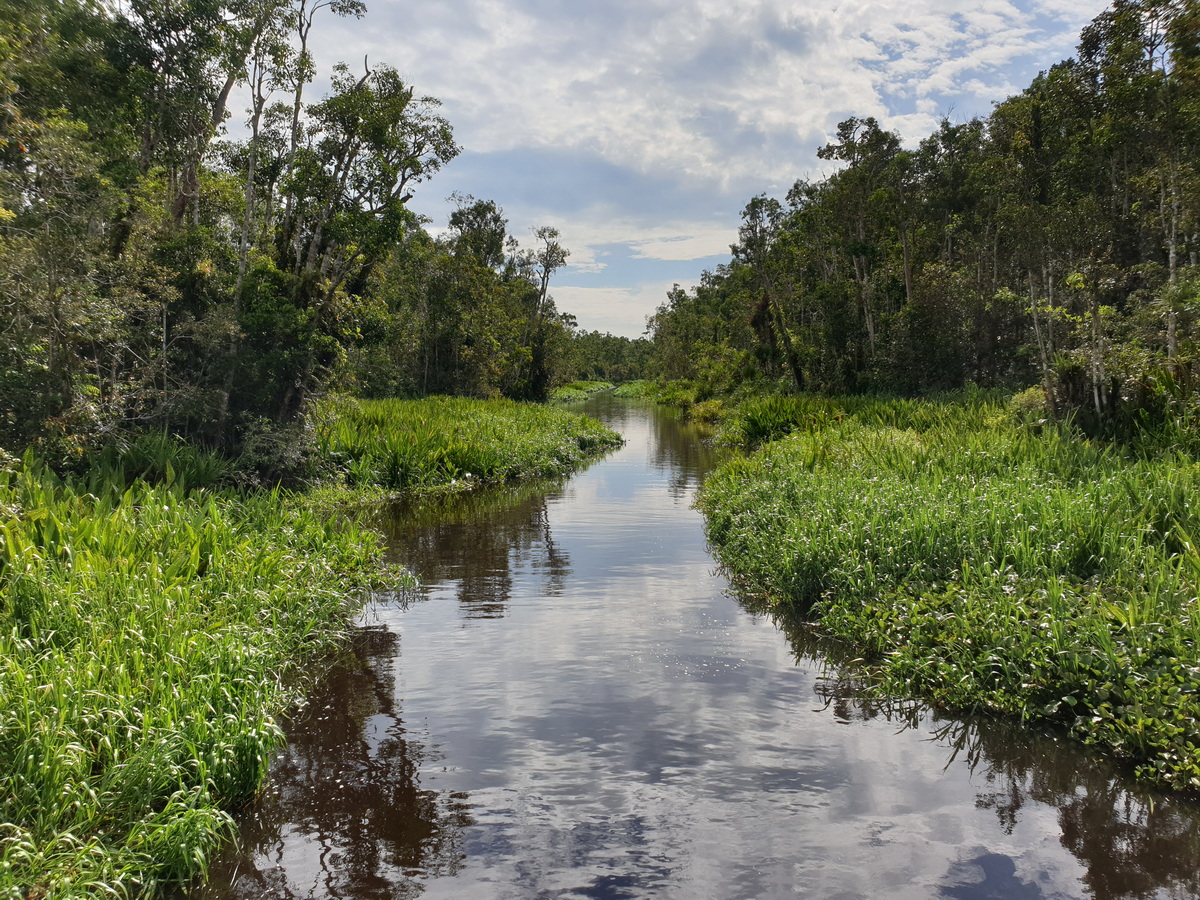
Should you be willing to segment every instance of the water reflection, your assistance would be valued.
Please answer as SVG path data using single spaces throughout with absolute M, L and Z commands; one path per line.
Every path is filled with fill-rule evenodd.
M 421 581 L 416 593 L 427 598 L 436 593 L 452 593 L 463 607 L 466 618 L 501 618 L 513 589 L 514 573 L 524 568 L 538 572 L 542 579 L 540 590 L 547 596 L 561 595 L 571 572 L 569 556 L 553 540 L 546 505 L 561 494 L 560 481 L 485 489 L 462 495 L 402 501 L 382 512 L 378 525 L 388 539 L 388 560 L 408 567 Z
M 999 897 L 1008 900 L 1042 900 L 1046 896 L 1038 885 L 1020 879 L 1016 873 L 1016 864 L 1009 856 L 993 853 L 984 853 L 979 856 L 953 864 L 948 877 L 955 883 L 941 888 L 941 896 L 958 900 L 994 900 Z
M 649 459 L 651 465 L 667 474 L 669 494 L 676 499 L 687 499 L 699 485 L 704 476 L 715 467 L 723 452 L 713 445 L 713 429 L 704 425 L 682 420 L 679 411 L 666 407 L 654 407 L 650 412 L 655 425 L 649 433 L 650 445 Z M 596 413 L 610 415 L 619 414 L 619 408 L 596 406 Z
M 352 647 L 312 697 L 304 713 L 288 729 L 289 745 L 272 766 L 270 791 L 242 822 L 239 850 L 221 861 L 207 888 L 193 892 L 196 898 L 281 898 L 413 898 L 423 893 L 422 883 L 413 876 L 449 876 L 458 871 L 464 859 L 464 830 L 473 823 L 466 796 L 423 789 L 420 770 L 437 763 L 440 755 L 407 729 L 394 702 L 393 666 L 399 655 L 399 636 L 383 628 L 362 628 L 355 633 Z
M 946 750 L 945 768 L 961 764 L 984 784 L 974 800 L 977 808 L 994 813 L 1000 832 L 1011 837 L 1028 807 L 1043 806 L 1057 810 L 1058 842 L 1084 866 L 1082 895 L 1101 900 L 1160 897 L 1200 897 L 1200 815 L 1192 799 L 1161 794 L 1131 783 L 1127 774 L 1105 760 L 1093 758 L 1059 734 L 1035 734 L 1008 721 L 950 719 L 909 701 L 881 702 L 864 695 L 852 648 L 818 636 L 807 624 L 779 615 L 773 620 L 788 636 L 797 665 L 818 667 L 823 673 L 818 693 L 841 721 L 880 719 L 923 734 Z M 958 898 L 1043 898 L 1040 886 L 1015 878 L 1015 865 L 1009 857 L 991 852 L 952 864 L 942 896 Z
M 733 602 L 706 551 L 693 493 L 716 456 L 670 412 L 607 401 L 590 405 L 626 434 L 628 446 L 569 482 L 405 507 L 388 526 L 393 557 L 418 569 L 425 603 L 378 603 L 364 619 L 358 650 L 317 695 L 273 774 L 273 791 L 246 822 L 241 855 L 227 864 L 205 898 L 543 897 L 1096 898 L 1200 897 L 1198 817 L 1193 804 L 1132 789 L 1115 769 L 1090 759 L 1070 743 L 992 722 L 947 721 L 913 704 L 886 703 L 863 696 L 852 654 L 802 625 Z

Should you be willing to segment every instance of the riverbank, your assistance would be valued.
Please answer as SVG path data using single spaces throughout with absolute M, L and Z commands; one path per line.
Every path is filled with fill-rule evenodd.
M 551 391 L 550 400 L 557 402 L 576 402 L 585 400 L 591 395 L 605 391 L 612 390 L 617 386 L 610 382 L 598 381 L 576 381 L 556 388 Z
M 231 813 L 253 799 L 283 738 L 279 721 L 301 702 L 371 587 L 403 584 L 408 575 L 383 569 L 380 535 L 328 509 L 329 489 L 319 495 L 221 488 L 222 461 L 166 441 L 149 440 L 75 480 L 58 478 L 30 457 L 0 465 L 0 894 L 3 898 L 147 897 L 204 873 L 215 848 L 230 835 Z M 343 405 L 341 417 L 326 417 L 325 468 L 385 489 L 450 490 L 475 482 L 561 472 L 620 439 L 590 419 L 524 405 L 440 400 Z
M 324 415 L 317 434 L 319 453 L 336 467 L 350 487 L 377 487 L 390 492 L 452 490 L 483 483 L 500 483 L 520 478 L 549 477 L 569 473 L 590 457 L 621 444 L 621 437 L 595 420 L 551 406 L 500 400 L 433 397 L 415 400 L 344 400 Z
M 801 607 L 827 632 L 858 645 L 880 688 L 895 695 L 923 697 L 952 710 L 992 710 L 1026 720 L 1060 722 L 1081 739 L 1131 761 L 1140 776 L 1181 789 L 1200 788 L 1200 632 L 1196 608 L 1200 577 L 1200 524 L 1191 498 L 1200 486 L 1200 467 L 1188 457 L 1164 453 L 1153 459 L 1094 444 L 1063 430 L 1022 425 L 999 404 L 978 396 L 922 402 L 895 400 L 784 400 L 793 410 L 732 419 L 727 427 L 754 431 L 766 445 L 752 456 L 732 460 L 707 480 L 700 502 L 717 555 L 746 593 Z M 789 434 L 776 440 L 769 423 L 786 420 Z

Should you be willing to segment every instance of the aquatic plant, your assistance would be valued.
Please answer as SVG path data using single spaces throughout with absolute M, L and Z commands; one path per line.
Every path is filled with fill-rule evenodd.
M 1200 487 L 1200 465 L 1180 454 L 1144 459 L 1082 439 L 1065 429 L 1024 429 L 987 398 L 968 403 L 863 399 L 841 403 L 845 416 L 770 444 L 752 456 L 732 460 L 706 482 L 700 502 L 717 555 L 746 592 L 802 607 L 828 631 L 860 645 L 884 689 L 962 709 L 989 709 L 1026 718 L 1061 721 L 1081 737 L 1135 761 L 1142 775 L 1177 786 L 1200 787 L 1200 627 L 1196 607 L 1200 581 L 1200 518 L 1190 501 Z
M 182 491 L 219 486 L 233 475 L 233 464 L 218 453 L 188 444 L 176 436 L 163 432 L 153 432 L 137 436 L 127 444 L 117 442 L 109 443 L 87 469 L 87 478 L 100 486 L 115 484 L 130 485 L 137 481 L 169 484 Z
M 609 382 L 595 381 L 576 381 L 554 389 L 551 393 L 550 399 L 556 401 L 576 401 L 585 399 L 592 394 L 612 389 L 616 386 Z
M 324 422 L 317 434 L 322 453 L 341 466 L 350 485 L 377 485 L 392 491 L 438 488 L 481 482 L 501 482 L 520 477 L 547 477 L 571 471 L 589 456 L 619 444 L 621 438 L 597 421 L 559 408 L 504 400 L 479 401 L 462 398 L 434 397 L 416 400 L 351 401 Z
M 623 398 L 636 399 L 644 399 L 653 385 L 651 381 L 640 379 L 627 382 L 617 385 L 614 391 L 614 396 Z
M 229 833 L 230 813 L 252 799 L 281 740 L 280 717 L 303 696 L 309 672 L 342 636 L 350 612 L 361 599 L 357 588 L 379 575 L 379 539 L 344 521 L 314 515 L 296 498 L 276 492 L 250 495 L 189 493 L 167 475 L 161 485 L 92 481 L 79 489 L 29 462 L 0 473 L 0 874 L 0 898 L 142 897 L 203 872 L 216 845 Z
M 776 440 L 798 429 L 807 430 L 820 429 L 841 416 L 842 409 L 829 399 L 810 395 L 790 395 L 768 394 L 749 398 L 736 407 L 736 411 L 724 424 L 721 435 L 722 442 L 736 445 L 757 446 Z

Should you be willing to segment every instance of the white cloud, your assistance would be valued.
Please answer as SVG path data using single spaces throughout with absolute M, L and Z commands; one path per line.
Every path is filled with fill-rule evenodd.
M 571 266 L 594 270 L 604 267 L 603 257 L 596 257 L 595 248 L 615 245 L 628 247 L 635 259 L 666 261 L 688 261 L 728 254 L 730 245 L 737 239 L 736 229 L 717 224 L 674 222 L 650 226 L 643 221 L 628 219 L 613 221 L 599 221 L 582 218 L 561 223 L 565 246 L 572 248 Z M 587 249 L 577 252 L 576 246 Z
M 629 288 L 584 287 L 572 285 L 554 285 L 551 291 L 559 311 L 574 315 L 580 328 L 589 331 L 595 330 L 635 338 L 644 335 L 646 317 L 651 316 L 664 301 L 675 282 L 657 282 L 637 285 Z M 684 283 L 684 289 L 693 286 Z
M 755 193 L 782 194 L 797 177 L 818 177 L 831 169 L 815 155 L 847 116 L 874 116 L 910 144 L 931 133 L 942 115 L 968 119 L 1027 84 L 1033 74 L 1072 53 L 1081 26 L 1107 6 L 1104 0 L 688 0 L 446 0 L 424 5 L 372 0 L 365 20 L 325 19 L 314 43 L 322 68 L 339 59 L 393 63 L 421 92 L 439 97 L 462 145 L 477 155 L 472 190 L 502 203 L 519 238 L 529 225 L 556 224 L 571 252 L 572 273 L 613 276 L 619 263 L 604 248 L 623 246 L 627 290 L 591 296 L 595 307 L 639 314 L 620 326 L 609 311 L 593 327 L 636 334 L 644 314 L 643 286 L 666 273 L 634 272 L 637 261 L 652 266 L 726 253 L 736 235 L 737 211 Z M 460 188 L 454 173 L 470 169 L 465 159 L 438 177 L 438 196 Z M 545 161 L 554 173 L 535 170 Z
M 524 147 L 583 147 L 612 163 L 635 171 L 702 179 L 719 189 L 746 178 L 777 178 L 795 172 L 798 151 L 811 155 L 820 139 L 848 114 L 875 115 L 890 124 L 892 100 L 954 99 L 966 91 L 974 109 L 1012 89 L 1006 67 L 1019 58 L 1044 54 L 1046 66 L 1068 49 L 1080 25 L 1103 4 L 1038 1 L 1028 8 L 1006 0 L 912 0 L 906 3 L 847 0 L 836 6 L 814 0 L 613 2 L 584 5 L 528 0 L 443 0 L 436 14 L 425 18 L 425 7 L 376 6 L 364 22 L 339 23 L 327 29 L 323 43 L 349 56 L 391 57 L 420 88 L 444 99 L 463 140 L 475 149 L 493 151 Z M 937 114 L 926 101 L 918 118 L 932 129 Z M 1053 22 L 1054 31 L 1038 30 L 1034 20 Z M 906 131 L 918 124 L 906 117 Z
M 635 258 L 669 261 L 687 261 L 728 254 L 730 246 L 736 239 L 736 232 L 726 228 L 711 227 L 696 233 L 694 229 L 690 232 L 678 233 L 631 242 Z
M 588 210 L 570 217 L 543 216 L 547 222 L 560 229 L 562 243 L 570 252 L 568 267 L 576 272 L 596 274 L 609 268 L 614 251 L 626 257 L 638 260 L 669 262 L 685 262 L 729 255 L 730 245 L 737 240 L 737 227 L 717 222 L 708 223 L 682 220 L 650 224 L 645 216 L 626 216 L 615 218 L 603 215 L 602 211 Z

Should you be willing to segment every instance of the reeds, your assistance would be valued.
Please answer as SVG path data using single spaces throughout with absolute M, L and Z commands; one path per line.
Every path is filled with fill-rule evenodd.
M 614 396 L 623 398 L 638 399 L 645 399 L 653 388 L 653 382 L 643 379 L 639 379 L 617 385 L 614 391 Z
M 808 607 L 825 629 L 861 645 L 887 690 L 921 696 L 955 708 L 991 709 L 1031 719 L 1060 719 L 1082 737 L 1137 761 L 1141 774 L 1177 786 L 1200 787 L 1200 624 L 1195 613 L 1200 579 L 1200 521 L 1191 500 L 1200 486 L 1200 468 L 1189 457 L 1134 458 L 1053 428 L 1034 433 L 1006 419 L 985 397 L 968 402 L 856 400 L 748 457 L 733 461 L 706 482 L 701 502 L 718 556 L 749 592 Z
M 260 786 L 271 750 L 281 741 L 279 717 L 302 696 L 306 669 L 341 638 L 359 584 L 378 576 L 378 538 L 351 525 L 320 519 L 283 494 L 252 495 L 189 493 L 175 484 L 66 484 L 29 462 L 17 470 L 0 473 L 0 882 L 0 898 L 131 897 L 152 895 L 163 885 L 202 873 L 213 850 L 229 830 L 229 812 L 251 799 Z
M 588 457 L 620 443 L 620 437 L 595 420 L 557 408 L 502 400 L 479 401 L 461 398 L 437 397 L 415 400 L 349 401 L 317 431 L 321 452 L 341 466 L 350 485 L 375 485 L 394 491 L 441 487 L 478 482 L 501 482 L 520 477 L 548 477 L 572 471 Z

